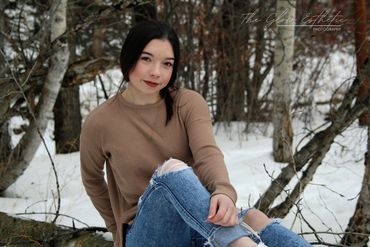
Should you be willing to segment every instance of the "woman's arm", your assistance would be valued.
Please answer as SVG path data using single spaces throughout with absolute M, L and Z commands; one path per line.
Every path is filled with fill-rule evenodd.
M 112 209 L 106 182 L 104 178 L 104 171 L 103 171 L 106 158 L 102 149 L 101 142 L 101 136 L 99 130 L 97 126 L 97 121 L 88 117 L 86 120 L 81 132 L 80 141 L 80 153 L 81 171 L 81 175 L 84 187 L 93 204 L 104 220 L 109 231 L 112 232 L 115 238 L 116 225 Z
M 186 90 L 183 104 L 183 108 L 185 126 L 189 140 L 189 144 L 194 160 L 193 168 L 205 187 L 214 195 L 217 194 L 224 194 L 231 198 L 235 204 L 237 197 L 235 189 L 230 183 L 228 173 L 224 162 L 224 158 L 222 153 L 215 141 L 213 131 L 211 118 L 207 103 L 201 95 L 194 91 Z
M 208 220 L 213 223 L 226 226 L 235 225 L 237 222 L 237 211 L 235 204 L 237 197 L 236 191 L 230 183 L 227 170 L 224 162 L 224 158 L 222 153 L 215 142 L 210 114 L 207 103 L 200 94 L 190 91 L 185 92 L 191 94 L 184 97 L 188 100 L 184 106 L 185 113 L 185 124 L 189 140 L 189 145 L 193 155 L 194 161 L 193 167 L 196 173 L 204 185 L 211 193 L 211 203 Z

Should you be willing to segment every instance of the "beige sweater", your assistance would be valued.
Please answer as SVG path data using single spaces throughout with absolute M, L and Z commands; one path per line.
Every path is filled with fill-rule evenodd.
M 203 184 L 212 194 L 227 194 L 235 203 L 237 197 L 235 189 L 230 184 L 222 153 L 215 143 L 208 106 L 200 94 L 186 89 L 180 89 L 173 92 L 174 102 L 174 114 L 169 123 L 165 127 L 166 112 L 164 100 L 145 106 L 134 105 L 128 102 L 120 95 L 111 98 L 92 111 L 85 121 L 81 134 L 80 151 L 82 180 L 86 190 L 96 208 L 105 221 L 108 230 L 112 232 L 115 240 L 115 247 L 122 246 L 122 224 L 130 222 L 135 218 L 138 200 L 146 188 L 155 169 L 170 157 L 182 160 L 192 167 Z M 104 164 L 106 166 L 107 184 L 104 178 Z

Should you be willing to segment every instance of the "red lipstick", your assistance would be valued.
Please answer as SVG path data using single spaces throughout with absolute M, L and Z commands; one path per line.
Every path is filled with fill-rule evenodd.
M 153 88 L 158 86 L 160 84 L 150 81 L 148 81 L 144 80 L 144 81 L 148 86 Z

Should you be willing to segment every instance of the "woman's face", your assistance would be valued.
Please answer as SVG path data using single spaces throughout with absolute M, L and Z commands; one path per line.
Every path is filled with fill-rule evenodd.
M 174 55 L 172 47 L 169 41 L 165 39 L 153 39 L 146 45 L 141 54 L 136 64 L 130 72 L 129 75 L 129 84 L 136 95 L 137 96 L 152 97 L 159 97 L 159 92 L 168 84 L 172 74 L 174 61 Z

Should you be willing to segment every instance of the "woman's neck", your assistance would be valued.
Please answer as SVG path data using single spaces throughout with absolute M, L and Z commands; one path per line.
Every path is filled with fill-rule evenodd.
M 159 94 L 157 95 L 139 95 L 134 92 L 135 90 L 129 87 L 128 88 L 121 93 L 121 94 L 127 102 L 137 105 L 147 105 L 156 103 L 161 100 L 161 98 Z

